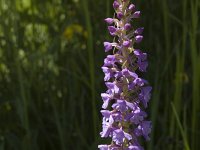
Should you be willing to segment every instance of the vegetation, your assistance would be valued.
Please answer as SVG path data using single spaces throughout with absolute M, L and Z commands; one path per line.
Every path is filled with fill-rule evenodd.
M 111 38 L 106 30 L 106 25 L 102 19 L 113 15 L 112 0 L 0 0 L 0 150 L 96 150 L 99 143 L 105 143 L 105 141 L 101 141 L 99 134 L 101 127 L 101 115 L 99 112 L 102 102 L 100 93 L 105 90 L 101 68 L 105 54 L 102 42 Z M 149 108 L 149 117 L 153 122 L 153 128 L 151 140 L 145 148 L 149 150 L 198 150 L 200 144 L 198 140 L 200 136 L 200 27 L 200 0 L 178 0 L 174 1 L 170 0 L 136 0 L 134 1 L 142 12 L 142 23 L 140 19 L 138 24 L 145 27 L 144 38 L 141 48 L 148 53 L 149 66 L 148 72 L 145 76 L 153 87 L 153 93 Z

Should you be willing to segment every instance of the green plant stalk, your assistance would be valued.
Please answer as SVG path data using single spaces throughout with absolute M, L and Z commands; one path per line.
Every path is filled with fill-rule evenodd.
M 157 81 L 159 74 L 158 76 L 158 72 L 156 72 L 155 80 L 156 78 L 154 85 L 154 90 L 152 98 L 151 113 L 151 119 L 150 119 L 152 122 L 153 127 L 152 128 L 151 136 L 151 140 L 148 146 L 148 148 L 149 150 L 153 150 L 154 148 L 154 144 L 155 132 L 157 119 L 158 109 L 159 102 L 160 90 L 158 82 L 158 79 Z
M 89 67 L 90 78 L 91 94 L 92 107 L 93 121 L 93 126 L 94 138 L 96 141 L 97 137 L 97 128 L 98 130 L 97 121 L 97 109 L 95 95 L 96 94 L 95 87 L 95 72 L 94 63 L 95 65 L 94 58 L 94 53 L 93 42 L 92 25 L 91 21 L 90 16 L 88 5 L 88 0 L 81 0 L 83 8 L 83 10 L 86 22 L 86 26 L 88 34 L 88 38 L 87 43 L 88 49 L 89 61 L 88 59 Z
M 23 149 L 26 150 L 30 150 L 31 148 L 30 149 L 31 141 L 30 143 L 31 138 L 29 125 L 28 110 L 28 102 L 26 97 L 26 93 L 24 85 L 24 79 L 22 73 L 21 66 L 20 66 L 18 58 L 16 58 L 16 62 L 17 72 L 19 84 L 20 89 L 20 93 L 22 101 L 23 110 L 23 114 L 21 113 L 22 116 L 21 117 L 22 120 L 21 121 L 26 131 L 27 132 L 25 141 L 23 141 Z M 22 107 L 18 108 L 18 109 L 22 109 L 20 108 Z
M 182 99 L 183 83 L 184 68 L 185 60 L 185 52 L 186 46 L 185 48 L 186 38 L 187 25 L 185 22 L 186 12 L 186 8 L 187 0 L 184 0 L 182 4 L 182 11 L 183 23 L 181 24 L 183 29 L 182 30 L 182 37 L 181 44 L 182 42 L 181 49 L 177 51 L 176 60 L 176 65 L 175 82 L 175 87 L 174 100 L 175 107 L 177 111 L 177 115 L 179 116 L 181 112 Z M 173 119 L 175 119 L 173 115 L 171 115 L 170 134 L 171 137 L 175 137 L 176 141 L 180 140 L 179 139 L 179 136 L 180 134 L 178 130 L 175 130 L 176 126 L 177 126 L 175 120 Z M 176 149 L 178 149 L 178 145 L 176 143 L 175 148 Z M 171 145 L 170 149 L 174 149 L 172 145 Z M 175 49 L 179 49 L 178 47 Z
M 183 81 L 184 70 L 185 60 L 185 55 L 186 45 L 185 47 L 186 42 L 187 26 L 185 19 L 186 19 L 186 12 L 187 0 L 184 0 L 182 4 L 182 17 L 183 21 L 182 28 L 182 40 L 181 49 L 177 52 L 178 54 L 176 56 L 176 69 L 175 86 L 175 91 L 174 102 L 178 116 L 180 116 L 181 111 L 183 111 L 180 106 L 182 105 L 182 101 Z M 179 132 L 180 131 L 176 130 L 176 138 L 178 141 L 179 137 Z M 176 145 L 176 149 L 178 149 L 178 145 Z M 176 129 L 176 124 L 175 127 Z
M 164 34 L 165 52 L 165 56 L 166 62 L 169 62 L 171 51 L 172 47 L 171 49 L 170 34 L 169 28 L 170 30 L 170 25 L 169 14 L 170 14 L 168 6 L 167 0 L 163 0 L 162 3 L 162 11 L 163 16 Z M 167 132 L 164 134 L 168 134 L 168 131 L 169 133 L 172 138 L 174 131 L 174 118 L 168 115 L 170 114 L 169 107 L 169 101 L 172 97 L 171 98 L 170 94 L 167 94 L 165 98 L 165 107 L 164 116 L 170 120 L 169 131 L 166 130 L 165 132 Z M 169 66 L 170 66 L 170 62 L 167 66 L 167 71 L 166 75 L 165 80 L 169 81 L 171 81 L 171 71 L 172 71 Z M 165 88 L 170 90 L 171 84 L 170 82 L 166 82 L 165 84 Z M 169 148 L 169 150 L 171 150 L 173 149 L 172 145 L 170 145 Z M 167 126 L 166 129 L 168 129 Z
M 18 37 L 19 37 L 18 29 L 18 24 L 15 17 L 13 17 L 12 21 L 9 17 L 8 21 L 7 19 L 8 23 L 7 25 L 2 22 L 1 21 L 1 26 L 4 31 L 5 35 L 5 39 L 9 39 L 10 40 L 6 41 L 8 44 L 8 50 L 9 50 L 7 55 L 10 55 L 13 61 L 8 60 L 8 65 L 11 61 L 12 63 L 10 64 L 14 66 L 14 68 L 13 75 L 16 77 L 17 81 L 15 84 L 12 84 L 13 89 L 14 89 L 13 93 L 16 92 L 16 88 L 18 90 L 19 88 L 19 96 L 20 97 L 16 98 L 16 110 L 17 110 L 21 125 L 24 129 L 26 133 L 24 134 L 27 134 L 23 137 L 23 141 L 21 141 L 22 149 L 25 150 L 30 150 L 30 131 L 29 127 L 28 108 L 28 104 L 26 96 L 26 90 L 24 86 L 24 83 L 25 79 L 23 76 L 23 75 L 20 62 L 18 56 L 18 45 L 17 41 L 11 40 L 13 39 L 13 33 L 15 34 L 17 38 Z M 4 5 L 10 6 L 10 5 L 9 1 L 0 1 L 1 4 Z M 15 12 L 17 15 L 17 12 L 15 8 L 15 4 L 10 7 L 11 12 Z M 11 28 L 13 28 L 13 32 L 11 34 Z M 2 11 L 0 11 L 1 15 L 2 13 Z
M 162 3 L 162 9 L 163 13 L 162 11 L 163 19 L 164 19 L 163 22 L 164 28 L 164 32 L 165 46 L 166 56 L 168 55 L 167 51 L 168 51 L 170 46 L 169 42 L 169 38 L 168 25 L 168 20 L 167 13 L 168 15 L 168 10 L 166 2 L 166 0 L 164 0 L 160 3 Z M 169 95 L 168 93 L 165 98 L 165 115 L 164 113 L 165 118 L 169 116 L 167 116 L 168 112 L 169 106 L 168 100 L 169 98 L 170 100 Z M 169 89 L 168 83 L 166 83 L 165 85 L 166 87 L 164 88 Z M 168 80 L 168 74 L 166 74 L 166 80 Z M 168 58 L 170 57 L 165 57 Z
M 198 129 L 199 125 L 200 125 L 198 120 L 199 120 L 197 115 L 200 110 L 200 106 L 199 99 L 200 98 L 199 91 L 200 90 L 199 85 L 199 70 L 198 57 L 197 42 L 196 32 L 197 34 L 198 20 L 198 0 L 193 0 L 195 1 L 190 1 L 191 7 L 191 23 L 192 23 L 190 35 L 191 56 L 192 64 L 192 73 L 193 71 L 192 82 L 193 86 L 191 87 L 193 88 L 192 95 L 192 149 L 194 149 L 194 150 L 198 148 L 199 144 L 198 139 L 199 141 L 197 134 L 196 136 L 196 132 Z
M 188 32 L 187 19 L 186 21 L 187 17 L 187 6 L 188 0 L 183 0 L 183 4 L 182 8 L 183 7 L 182 11 L 183 27 L 182 43 L 182 63 L 183 67 L 182 65 L 183 69 L 182 67 L 183 70 L 182 70 L 184 74 L 185 59 L 186 47 L 186 46 L 187 30 Z M 184 124 L 183 125 L 185 126 L 183 126 L 185 130 L 185 133 L 184 131 L 186 138 L 188 138 L 187 133 L 187 122 L 186 124 L 187 120 L 187 113 L 186 104 L 184 104 L 183 113 L 183 120 Z M 183 87 L 184 81 L 183 82 L 184 78 L 182 76 L 182 87 Z M 182 88 L 182 93 L 183 91 L 183 90 Z
M 184 63 L 184 56 L 185 55 L 177 53 L 179 54 L 177 54 L 176 70 L 175 85 L 175 89 L 174 102 L 178 117 L 179 116 L 180 116 L 181 111 L 182 99 L 182 95 L 183 79 Z M 177 130 L 173 130 L 176 132 L 174 133 L 177 141 L 178 141 L 179 137 L 179 131 Z M 178 145 L 176 145 L 176 149 L 178 149 Z M 175 129 L 176 127 L 176 123 L 174 127 Z
M 170 56 L 171 51 L 170 50 L 170 44 L 171 46 L 170 41 L 170 37 L 169 33 L 170 33 L 169 31 L 170 27 L 170 23 L 168 13 L 169 15 L 169 10 L 167 2 L 167 0 L 163 0 L 162 2 L 163 12 L 163 17 L 164 21 L 163 19 L 164 23 L 163 21 L 164 25 L 164 30 L 165 46 L 166 54 L 166 58 L 169 58 Z
M 53 99 L 51 99 L 51 102 L 54 114 L 55 120 L 56 125 L 60 141 L 61 148 L 62 150 L 66 150 L 65 144 L 65 140 L 63 132 L 65 130 L 62 128 L 62 124 L 60 120 L 59 113 L 56 107 L 56 105 L 53 101 Z
M 176 121 L 177 123 L 182 136 L 184 143 L 185 150 L 190 150 L 190 149 L 187 138 L 182 126 L 178 116 L 177 112 L 173 103 L 171 103 L 171 108 L 172 106 L 173 113 L 176 119 Z
M 18 55 L 18 48 L 20 42 L 22 42 L 18 40 L 20 40 L 19 28 L 18 20 L 14 20 L 13 22 L 12 20 L 12 26 L 13 24 L 15 35 L 16 33 L 17 40 L 15 43 L 13 40 L 13 42 L 15 46 L 13 46 L 13 56 L 16 67 L 16 72 L 18 80 L 18 84 L 19 88 L 20 96 L 21 99 L 16 102 L 18 103 L 17 106 L 18 112 L 19 112 L 22 125 L 24 128 L 26 132 L 26 134 L 25 138 L 22 143 L 23 149 L 26 150 L 31 150 L 31 134 L 29 122 L 29 115 L 28 108 L 29 104 L 28 99 L 26 93 L 27 95 L 27 90 L 25 86 L 25 81 L 26 81 L 24 77 L 22 72 L 22 68 Z M 17 13 L 16 7 L 14 5 L 13 7 L 13 11 Z M 9 39 L 12 39 L 12 37 L 10 36 L 11 38 Z M 20 110 L 21 108 L 22 110 L 22 111 Z

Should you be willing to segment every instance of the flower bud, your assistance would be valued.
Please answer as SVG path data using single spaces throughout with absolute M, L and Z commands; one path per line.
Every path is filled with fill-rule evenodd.
M 133 11 L 131 12 L 135 11 L 135 5 L 134 4 L 130 4 L 128 8 L 128 10 Z
M 113 4 L 114 9 L 115 9 L 119 8 L 120 4 L 115 0 Z
M 131 28 L 131 24 L 130 23 L 126 23 L 124 27 L 125 30 L 130 30 Z
M 121 19 L 123 17 L 123 13 L 122 12 L 118 12 L 117 14 L 117 18 Z
M 144 29 L 143 27 L 136 29 L 134 33 L 137 35 L 141 35 L 143 33 Z
M 111 24 L 115 21 L 114 20 L 113 18 L 106 18 L 105 21 L 106 23 Z
M 135 37 L 135 41 L 136 43 L 140 43 L 143 39 L 143 36 L 139 35 Z
M 104 42 L 105 52 L 107 52 L 111 50 L 112 48 L 112 44 L 108 42 Z
M 115 32 L 118 30 L 113 26 L 108 26 L 108 29 L 111 35 L 115 35 Z
M 130 45 L 130 41 L 124 41 L 123 44 L 124 47 L 129 47 Z
M 141 14 L 141 12 L 140 11 L 136 11 L 133 15 L 133 18 L 139 18 Z

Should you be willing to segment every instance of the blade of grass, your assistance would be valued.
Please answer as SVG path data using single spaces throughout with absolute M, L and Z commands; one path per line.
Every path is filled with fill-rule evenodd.
M 171 106 L 173 111 L 174 117 L 175 115 L 176 121 L 177 123 L 182 136 L 184 143 L 185 150 L 190 150 L 190 149 L 186 135 L 184 130 L 179 119 L 177 112 L 173 103 L 171 101 Z
M 20 39 L 19 26 L 18 21 L 17 19 L 12 22 L 12 23 L 14 27 L 14 31 L 16 35 L 17 39 L 16 43 L 14 42 L 12 43 L 15 43 L 13 47 L 13 54 L 16 67 L 18 81 L 19 87 L 20 96 L 20 100 L 17 101 L 18 105 L 17 103 L 18 108 L 17 106 L 18 111 L 21 112 L 20 115 L 21 120 L 22 124 L 26 131 L 26 135 L 23 141 L 23 149 L 26 150 L 31 150 L 31 135 L 29 119 L 28 111 L 29 101 L 27 97 L 27 88 L 25 82 L 26 84 L 26 79 L 24 76 L 22 68 L 22 65 L 19 59 L 19 53 L 18 55 L 19 48 L 18 48 L 21 42 Z M 13 11 L 17 13 L 16 7 L 14 5 L 13 10 Z M 21 104 L 23 106 L 18 106 Z M 18 109 L 23 109 L 21 110 Z
M 166 68 L 167 73 L 165 74 L 166 78 L 165 80 L 170 81 L 174 80 L 173 79 L 173 70 L 170 68 L 171 64 L 170 58 L 172 58 L 173 54 L 172 47 L 170 39 L 171 35 L 170 33 L 172 32 L 170 29 L 171 24 L 171 20 L 169 18 L 170 11 L 169 6 L 171 5 L 169 5 L 167 0 L 163 0 L 162 3 L 162 11 L 163 15 L 164 35 L 165 57 L 163 58 L 167 59 L 164 61 L 168 62 L 168 66 L 165 66 Z M 169 94 L 169 93 L 165 95 L 165 106 L 164 117 L 170 120 L 169 127 L 169 131 L 165 130 L 165 134 L 170 135 L 170 138 L 173 137 L 174 131 L 174 126 L 175 122 L 173 116 L 171 119 L 170 112 L 170 107 L 169 100 L 173 98 L 173 94 Z M 170 82 L 166 82 L 165 85 L 165 89 L 170 89 L 171 87 L 172 86 Z M 173 146 L 175 146 L 170 144 L 168 148 L 170 149 L 168 150 L 172 150 L 174 149 Z
M 173 102 L 175 106 L 177 113 L 178 117 L 180 115 L 181 111 L 183 111 L 181 106 L 183 102 L 182 103 L 183 97 L 182 99 L 183 83 L 184 66 L 185 62 L 185 51 L 186 47 L 185 46 L 186 42 L 186 38 L 187 24 L 186 25 L 185 20 L 186 8 L 187 0 L 184 0 L 182 4 L 182 18 L 183 20 L 181 26 L 182 24 L 182 36 L 180 44 L 181 42 L 181 48 L 179 48 L 180 43 L 179 45 L 178 43 L 176 49 L 176 64 L 175 81 L 175 87 L 174 98 Z M 177 125 L 177 124 L 173 115 L 171 115 L 170 120 L 171 120 L 170 127 L 170 136 L 173 137 L 176 142 L 179 141 L 179 137 L 180 133 L 179 130 L 175 130 Z M 178 144 L 174 144 L 176 145 L 171 145 L 170 149 L 178 149 Z M 179 37 L 179 35 L 176 36 Z
M 197 61 L 198 63 L 198 58 L 197 41 L 197 37 L 196 32 L 197 34 L 198 20 L 198 0 L 193 0 L 195 1 L 190 1 L 191 9 L 191 23 L 190 42 L 191 51 L 192 69 L 192 83 L 193 81 L 192 90 L 192 149 L 197 149 L 198 147 L 198 137 L 196 133 L 197 129 L 198 131 L 199 124 L 198 119 L 199 121 L 197 114 L 198 114 L 200 110 L 200 106 L 199 97 L 200 99 L 199 90 L 200 90 L 199 87 L 199 67 Z
M 55 102 L 54 104 L 54 99 L 51 99 L 51 104 L 53 109 L 55 120 L 56 125 L 60 141 L 60 145 L 62 150 L 66 150 L 65 144 L 65 140 L 63 132 L 64 130 L 62 125 L 62 121 L 61 123 L 60 118 L 58 108 L 57 109 Z
M 159 102 L 160 90 L 158 82 L 158 71 L 155 77 L 156 81 L 155 79 L 154 88 L 154 92 L 152 98 L 151 113 L 151 119 L 150 119 L 152 122 L 152 127 L 153 125 L 151 135 L 151 140 L 148 146 L 148 149 L 153 150 L 154 148 L 153 149 L 154 145 L 155 133 L 157 118 L 158 114 L 158 108 Z
M 95 64 L 94 60 L 94 56 L 93 41 L 93 37 L 92 30 L 93 30 L 91 21 L 90 16 L 88 5 L 88 0 L 81 0 L 83 8 L 84 15 L 86 23 L 86 26 L 88 34 L 87 46 L 89 58 L 88 60 L 89 70 L 90 77 L 91 95 L 92 106 L 93 122 L 93 130 L 94 138 L 96 141 L 97 135 L 97 128 L 98 130 L 97 121 L 97 109 L 95 95 L 96 91 L 95 90 L 95 77 L 94 64 Z

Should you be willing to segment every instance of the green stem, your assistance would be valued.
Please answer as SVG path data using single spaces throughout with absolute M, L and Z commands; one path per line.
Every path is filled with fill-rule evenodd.
M 88 38 L 87 42 L 88 50 L 89 60 L 88 58 L 89 69 L 90 79 L 91 95 L 93 118 L 93 123 L 94 137 L 96 141 L 97 135 L 97 128 L 98 130 L 97 121 L 97 109 L 95 95 L 96 92 L 95 87 L 95 70 L 94 65 L 95 63 L 94 58 L 94 54 L 93 41 L 92 26 L 88 5 L 88 0 L 84 0 L 80 1 L 82 2 L 83 9 L 86 22 L 86 26 L 88 33 Z

